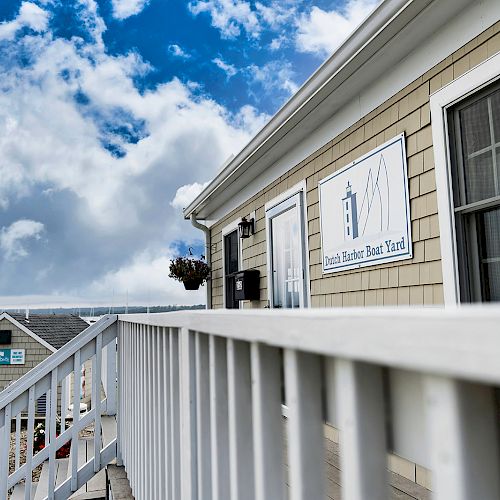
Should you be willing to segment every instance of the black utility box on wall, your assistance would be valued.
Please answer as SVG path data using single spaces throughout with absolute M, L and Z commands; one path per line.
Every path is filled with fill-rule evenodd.
M 241 271 L 234 274 L 235 286 L 234 294 L 236 300 L 260 300 L 260 294 L 259 284 L 260 278 L 260 270 L 244 270 L 246 271 Z

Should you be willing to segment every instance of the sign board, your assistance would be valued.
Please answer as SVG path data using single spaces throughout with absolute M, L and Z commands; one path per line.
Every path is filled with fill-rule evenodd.
M 401 134 L 319 182 L 320 213 L 323 274 L 412 258 L 411 224 L 409 205 L 408 178 L 404 134 Z
M 0 349 L 0 365 L 25 365 L 25 349 Z

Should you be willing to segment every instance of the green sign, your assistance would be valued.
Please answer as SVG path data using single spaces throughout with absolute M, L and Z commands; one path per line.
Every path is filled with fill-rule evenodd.
M 25 364 L 25 349 L 0 349 L 0 365 L 21 365 Z

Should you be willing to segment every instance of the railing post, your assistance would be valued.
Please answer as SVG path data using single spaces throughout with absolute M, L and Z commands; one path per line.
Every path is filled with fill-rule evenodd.
M 5 408 L 3 412 L 4 414 L 4 420 L 3 433 L 0 451 L 1 456 L 0 465 L 0 498 L 7 498 L 7 483 L 9 472 L 9 454 L 10 444 L 11 422 L 11 417 L 12 407 L 10 402 Z
M 180 371 L 181 393 L 181 437 L 182 441 L 181 450 L 181 496 L 183 500 L 193 500 L 197 498 L 197 462 L 196 449 L 197 445 L 196 432 L 196 377 L 195 354 L 195 346 L 193 333 L 188 328 L 180 328 L 180 353 L 181 367 Z
M 500 470 L 498 436 L 496 420 L 496 408 L 493 389 L 489 387 L 438 376 L 424 376 L 424 387 L 429 445 L 431 455 L 433 500 L 498 500 L 500 496 L 499 475 Z

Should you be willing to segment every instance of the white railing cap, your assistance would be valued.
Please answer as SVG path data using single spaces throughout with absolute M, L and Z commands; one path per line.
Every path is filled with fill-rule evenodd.
M 500 305 L 468 305 L 454 308 L 363 308 L 333 309 L 269 310 L 239 310 L 189 311 L 153 314 L 119 315 L 120 321 L 163 327 L 185 328 L 217 336 L 262 343 L 276 346 L 410 370 L 443 375 L 490 383 L 500 383 Z

